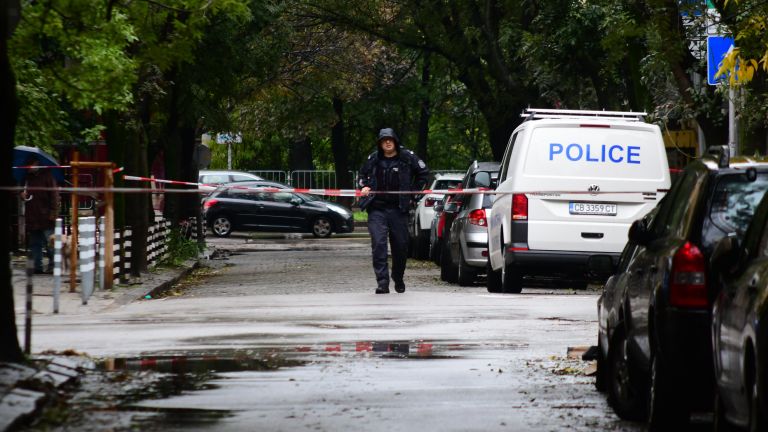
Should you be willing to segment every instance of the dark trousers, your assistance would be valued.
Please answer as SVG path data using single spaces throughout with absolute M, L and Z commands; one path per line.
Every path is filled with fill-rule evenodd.
M 368 216 L 368 228 L 371 238 L 373 267 L 378 286 L 388 288 L 390 280 L 387 258 L 387 241 L 389 240 L 391 246 L 392 262 L 392 278 L 396 284 L 402 284 L 407 258 L 407 251 L 409 239 L 408 224 L 408 214 L 402 212 L 397 208 L 387 208 L 383 209 L 370 209 Z
M 53 233 L 53 229 L 41 229 L 39 230 L 31 230 L 27 232 L 29 247 L 34 263 L 34 270 L 39 272 L 43 270 L 43 250 L 45 250 L 45 254 L 48 258 L 48 268 L 49 270 L 53 268 L 53 250 L 50 246 L 49 242 L 49 238 Z

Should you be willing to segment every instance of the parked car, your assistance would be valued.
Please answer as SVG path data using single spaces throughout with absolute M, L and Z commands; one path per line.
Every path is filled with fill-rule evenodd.
M 525 278 L 558 277 L 567 287 L 582 288 L 588 284 L 587 263 L 591 255 L 609 254 L 617 261 L 626 241 L 627 230 L 632 222 L 648 213 L 664 195 L 671 185 L 666 152 L 659 126 L 643 122 L 644 113 L 622 112 L 528 109 L 524 115 L 527 119 L 514 130 L 502 160 L 498 186 L 489 223 L 489 271 L 487 281 L 489 292 L 520 293 Z M 634 194 L 621 193 L 627 191 L 638 191 Z
M 314 196 L 300 193 L 286 192 L 263 192 L 248 190 L 248 188 L 270 188 L 285 189 L 286 185 L 274 182 L 261 181 L 238 183 L 237 188 L 222 187 L 213 192 L 203 203 L 205 220 L 215 235 L 221 237 L 229 236 L 234 230 L 273 232 L 306 232 L 318 237 L 327 237 L 334 233 L 348 233 L 354 230 L 352 212 L 343 206 L 322 200 Z
M 430 225 L 429 259 L 439 265 L 442 258 L 442 253 L 444 242 L 444 237 L 456 212 L 458 212 L 458 204 L 455 200 L 457 195 L 448 194 L 441 203 L 435 206 L 433 219 Z
M 409 222 L 412 243 L 411 248 L 413 257 L 419 259 L 423 259 L 427 258 L 429 253 L 431 224 L 434 217 L 434 207 L 442 202 L 444 198 L 444 194 L 434 193 L 429 193 L 420 198 L 414 210 L 410 215 Z M 461 182 L 462 174 L 441 174 L 437 173 L 432 183 L 428 188 L 430 190 L 447 190 L 455 187 Z
M 490 215 L 494 196 L 489 194 L 475 193 L 494 189 L 498 178 L 500 163 L 496 162 L 479 162 L 475 161 L 470 166 L 462 182 L 467 193 L 459 196 L 461 204 L 448 232 L 444 237 L 448 247 L 443 250 L 445 260 L 441 260 L 441 269 L 445 268 L 444 272 L 448 280 L 457 282 L 462 286 L 470 286 L 474 281 L 478 273 L 484 273 L 487 266 L 487 220 Z
M 756 206 L 768 187 L 768 163 L 744 159 L 728 163 L 726 146 L 715 159 L 706 158 L 690 163 L 654 212 L 632 224 L 616 273 L 609 278 L 598 301 L 598 388 L 607 388 L 611 405 L 620 417 L 638 420 L 647 419 L 650 430 L 665 430 L 687 423 L 691 412 L 710 409 L 713 398 L 713 378 L 711 324 L 712 305 L 718 294 L 718 284 L 713 283 L 710 258 L 717 242 L 728 235 L 742 240 Z M 593 256 L 589 268 L 611 267 L 611 256 Z
M 715 301 L 712 316 L 713 361 L 716 381 L 715 416 L 715 431 L 732 430 L 734 425 L 749 431 L 768 431 L 768 194 L 765 194 L 742 241 L 739 237 L 729 236 L 720 241 L 713 252 L 712 265 L 719 277 L 715 282 L 721 285 L 720 292 Z
M 207 185 L 215 186 L 227 183 L 238 182 L 242 182 L 259 181 L 264 180 L 262 177 L 245 172 L 228 170 L 199 170 L 198 182 Z

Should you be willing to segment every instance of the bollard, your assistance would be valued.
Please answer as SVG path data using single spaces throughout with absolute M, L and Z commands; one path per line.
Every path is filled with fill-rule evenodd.
M 121 232 L 119 229 L 115 229 L 113 236 L 114 240 L 113 245 L 113 286 L 117 285 L 121 281 L 122 277 L 121 270 L 121 252 L 122 248 L 121 239 Z
M 63 251 L 63 221 L 61 218 L 57 218 L 55 223 L 54 240 L 54 264 L 53 273 L 54 277 L 53 298 L 53 313 L 59 313 L 59 309 L 63 261 L 62 257 Z
M 148 232 L 147 249 L 146 253 L 148 258 L 147 259 L 147 264 L 149 268 L 154 267 L 154 253 L 155 231 L 155 225 L 153 224 L 149 227 Z
M 33 283 L 34 265 L 34 259 L 30 256 L 28 256 L 27 260 L 26 275 L 27 273 L 26 296 L 26 304 L 25 311 L 26 309 L 25 324 L 25 342 L 24 353 L 28 356 L 31 352 L 31 342 L 32 320 Z
M 126 226 L 124 230 L 122 256 L 123 267 L 123 271 L 121 281 L 123 283 L 129 283 L 131 275 L 132 249 L 132 226 Z
M 81 276 L 81 296 L 83 305 L 87 305 L 88 300 L 93 293 L 94 285 L 95 259 L 95 242 L 96 218 L 92 216 L 80 218 L 78 222 L 78 230 L 80 234 L 79 255 L 79 260 Z
M 98 238 L 99 252 L 98 257 L 99 279 L 99 289 L 103 291 L 105 288 L 105 245 L 105 219 L 102 215 L 99 219 L 99 234 Z

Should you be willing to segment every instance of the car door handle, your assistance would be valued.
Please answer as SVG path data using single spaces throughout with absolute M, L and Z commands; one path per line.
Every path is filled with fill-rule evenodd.
M 748 285 L 748 290 L 751 292 L 749 293 L 753 293 L 757 290 L 759 282 L 759 277 L 755 276 L 750 281 Z

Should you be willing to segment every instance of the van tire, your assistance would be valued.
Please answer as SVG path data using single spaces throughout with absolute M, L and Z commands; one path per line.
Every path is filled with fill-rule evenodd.
M 506 261 L 506 247 L 503 245 L 502 252 L 502 263 L 501 276 L 502 292 L 516 294 L 521 292 L 522 290 L 523 275 L 519 268 L 512 265 L 508 265 Z
M 499 271 L 494 271 L 488 262 L 486 271 L 487 275 L 486 282 L 487 291 L 491 293 L 501 293 L 502 291 L 501 276 Z

